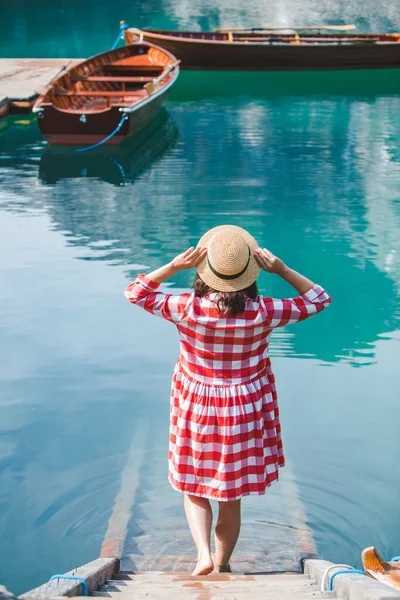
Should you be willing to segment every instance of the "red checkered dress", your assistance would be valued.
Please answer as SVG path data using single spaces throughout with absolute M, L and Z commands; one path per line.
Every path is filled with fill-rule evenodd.
M 126 288 L 125 295 L 130 302 L 175 324 L 179 332 L 181 353 L 175 368 L 172 382 L 170 416 L 169 479 L 173 487 L 180 492 L 222 501 L 231 501 L 250 494 L 264 494 L 268 486 L 278 478 L 278 468 L 284 465 L 275 380 L 271 368 L 268 347 L 273 328 L 301 321 L 323 310 L 331 301 L 329 295 L 318 285 L 305 294 L 291 299 L 276 299 L 259 297 L 257 301 L 248 300 L 244 313 L 234 318 L 220 317 L 215 304 L 215 293 L 200 299 L 192 293 L 177 295 L 165 294 L 157 291 L 158 284 L 145 275 L 140 276 Z

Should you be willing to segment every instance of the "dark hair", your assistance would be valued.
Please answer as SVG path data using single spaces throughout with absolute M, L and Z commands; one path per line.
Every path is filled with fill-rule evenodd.
M 221 292 L 213 289 L 204 282 L 197 273 L 193 285 L 194 292 L 196 296 L 201 298 L 210 293 L 214 293 L 218 294 L 216 301 L 217 307 L 221 315 L 228 316 L 237 316 L 244 312 L 247 299 L 257 300 L 259 294 L 256 281 L 250 286 L 243 290 L 230 292 Z

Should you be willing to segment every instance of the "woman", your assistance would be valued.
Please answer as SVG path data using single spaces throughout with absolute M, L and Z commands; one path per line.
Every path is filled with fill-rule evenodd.
M 196 249 L 191 248 L 164 266 L 147 275 L 139 275 L 135 282 L 129 285 L 125 293 L 129 301 L 176 324 L 179 333 L 181 352 L 174 371 L 171 395 L 169 462 L 169 481 L 175 489 L 185 494 L 184 503 L 187 520 L 198 552 L 198 559 L 193 575 L 207 575 L 215 569 L 220 572 L 230 570 L 229 563 L 240 532 L 241 497 L 251 494 L 264 494 L 268 486 L 278 479 L 278 469 L 284 465 L 275 382 L 270 363 L 268 347 L 272 328 L 301 321 L 323 310 L 332 300 L 321 287 L 288 267 L 268 250 L 259 248 L 254 238 L 247 231 L 235 226 L 227 225 L 211 229 L 201 239 Z M 260 268 L 280 276 L 295 288 L 299 294 L 296 298 L 280 300 L 259 296 L 256 281 Z M 195 268 L 197 272 L 193 293 L 177 295 L 166 294 L 156 291 L 161 283 L 181 270 Z M 212 517 L 210 498 L 219 501 L 219 512 L 215 530 L 215 555 L 213 560 L 210 548 Z

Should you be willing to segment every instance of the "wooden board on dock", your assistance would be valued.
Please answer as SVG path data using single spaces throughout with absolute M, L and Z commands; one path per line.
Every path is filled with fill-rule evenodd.
M 54 59 L 18 58 L 2 58 L 0 61 L 0 99 L 7 98 L 10 108 L 12 112 L 30 112 L 32 106 L 34 101 L 38 95 L 39 90 L 45 86 L 60 72 L 63 67 L 71 68 L 83 59 L 70 59 L 66 58 Z M 0 117 L 3 116 L 0 109 Z

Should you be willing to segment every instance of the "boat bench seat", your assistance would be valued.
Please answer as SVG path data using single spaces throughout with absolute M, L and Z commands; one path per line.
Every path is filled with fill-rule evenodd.
M 115 63 L 104 66 L 101 68 L 105 68 L 110 71 L 116 70 L 120 71 L 123 70 L 127 70 L 144 71 L 144 72 L 148 71 L 160 73 L 164 70 L 165 66 L 159 65 L 153 65 L 149 64 L 147 65 L 141 64 L 137 64 L 133 63 L 127 64 Z
M 145 97 L 149 94 L 145 90 L 133 91 L 97 91 L 78 91 L 58 92 L 54 95 L 57 97 L 62 96 L 69 96 L 76 97 L 74 96 L 83 97 L 117 97 L 128 96 L 134 98 L 138 98 Z
M 145 83 L 154 81 L 154 77 L 132 76 L 121 76 L 123 77 L 115 76 L 90 76 L 86 78 L 85 77 L 84 81 L 95 82 L 107 82 L 136 83 Z

